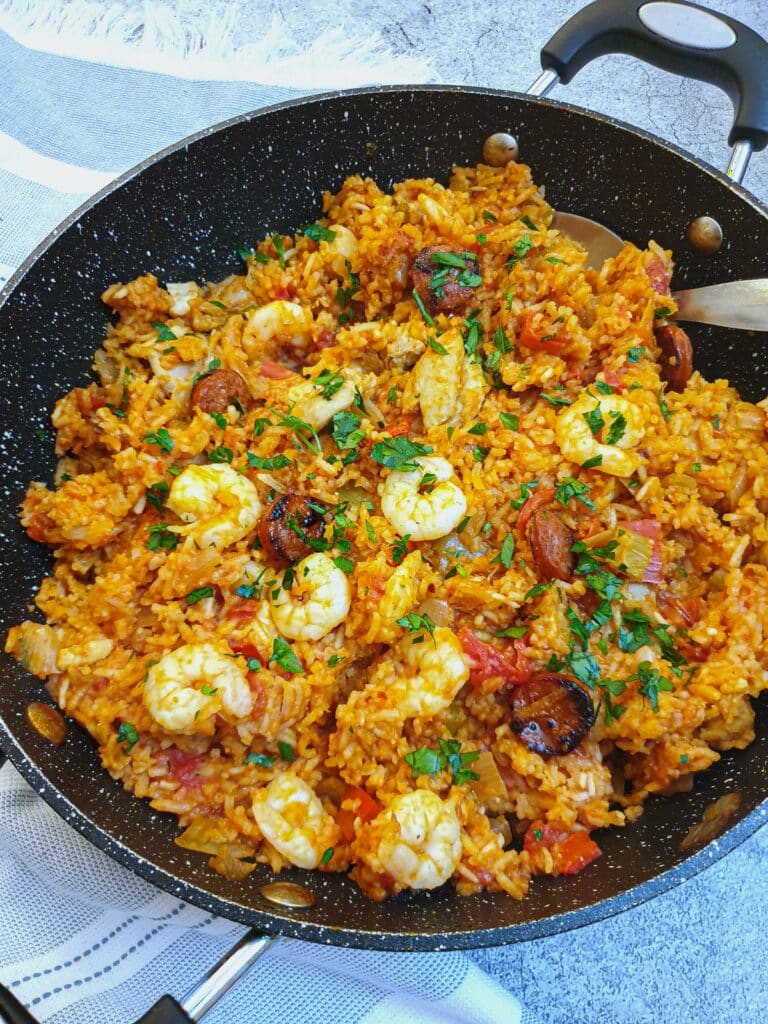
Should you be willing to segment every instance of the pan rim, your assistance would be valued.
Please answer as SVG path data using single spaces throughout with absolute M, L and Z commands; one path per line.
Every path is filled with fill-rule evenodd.
M 0 716 L 0 747 L 17 770 L 56 813 L 99 849 L 149 883 L 204 910 L 257 929 L 318 943 L 384 951 L 442 951 L 478 948 L 527 941 L 583 927 L 622 913 L 676 887 L 743 843 L 768 819 L 768 797 L 718 838 L 669 869 L 630 888 L 592 904 L 523 923 L 470 931 L 414 933 L 332 927 L 245 906 L 214 894 L 196 884 L 178 878 L 121 843 L 78 808 L 47 777 L 44 771 L 21 747 L 9 725 Z M 566 111 L 617 128 L 689 162 L 734 193 L 763 217 L 768 219 L 768 206 L 726 174 L 680 147 L 621 120 L 565 101 L 534 97 L 521 92 L 471 86 L 438 84 L 406 85 L 337 90 L 300 97 L 239 114 L 194 133 L 162 149 L 122 173 L 74 210 L 35 247 L 0 291 L 0 310 L 45 252 L 84 215 L 132 179 L 179 150 L 236 125 L 285 110 L 370 95 L 421 92 L 493 96 Z

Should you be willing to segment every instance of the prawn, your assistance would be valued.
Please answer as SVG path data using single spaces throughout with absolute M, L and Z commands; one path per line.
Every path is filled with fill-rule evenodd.
M 460 421 L 476 418 L 489 387 L 485 380 L 481 365 L 467 359 L 462 336 L 457 329 L 451 328 L 440 336 L 441 353 L 429 347 L 417 362 L 410 376 L 404 397 L 404 409 L 408 411 L 418 402 L 426 430 L 442 424 L 459 425 Z
M 174 480 L 167 499 L 167 507 L 189 525 L 185 527 L 169 527 L 174 532 L 188 535 L 201 547 L 213 546 L 223 548 L 240 540 L 256 527 L 262 511 L 262 506 L 255 485 L 228 465 L 219 463 L 203 466 L 189 465 Z
M 291 772 L 284 772 L 273 779 L 267 786 L 257 790 L 252 797 L 252 814 L 264 838 L 293 865 L 306 869 L 316 868 L 326 850 L 335 846 L 339 837 L 338 826 L 324 809 L 320 800 L 309 785 Z
M 173 733 L 211 733 L 207 723 L 214 715 L 221 714 L 226 718 L 239 719 L 249 715 L 252 709 L 253 701 L 246 677 L 233 658 L 223 653 L 212 643 L 185 644 L 167 653 L 155 664 L 149 667 L 143 693 L 144 704 L 153 719 L 163 730 Z M 196 683 L 204 684 L 199 690 Z
M 580 465 L 599 457 L 601 461 L 594 468 L 599 471 L 615 476 L 630 477 L 642 463 L 642 458 L 634 450 L 644 435 L 642 410 L 625 398 L 612 394 L 598 397 L 584 392 L 577 400 L 558 415 L 555 430 L 557 443 L 564 457 Z M 610 437 L 615 425 L 619 425 L 616 439 L 611 443 L 598 440 L 594 426 L 596 421 L 604 430 L 605 434 Z
M 275 627 L 283 636 L 297 640 L 318 640 L 325 636 L 345 619 L 350 609 L 351 596 L 349 580 L 343 570 L 337 567 L 329 556 L 321 552 L 315 552 L 305 558 L 295 566 L 292 587 L 288 590 L 281 588 L 270 593 L 270 611 Z
M 447 535 L 457 526 L 467 510 L 467 500 L 459 486 L 451 480 L 453 469 L 449 461 L 436 456 L 413 459 L 420 468 L 415 471 L 392 471 L 386 479 L 381 490 L 381 507 L 383 515 L 401 536 L 408 535 L 413 541 L 433 540 Z M 431 481 L 425 491 L 421 490 L 425 478 Z
M 358 240 L 350 229 L 342 225 L 334 224 L 331 229 L 335 237 L 327 242 L 321 244 L 328 252 L 333 254 L 331 265 L 333 271 L 341 277 L 345 276 L 347 269 L 347 264 L 358 252 Z
M 249 358 L 254 360 L 261 357 L 266 350 L 271 350 L 273 342 L 283 344 L 299 350 L 303 349 L 310 341 L 313 318 L 310 310 L 296 303 L 283 300 L 275 300 L 249 313 L 242 335 L 242 345 Z
M 392 643 L 401 633 L 396 621 L 413 609 L 418 600 L 419 576 L 422 565 L 422 558 L 418 550 L 408 554 L 399 566 L 395 568 L 384 586 L 384 592 L 373 611 L 371 627 L 366 637 L 366 642 L 375 642 Z
M 310 425 L 316 431 L 323 429 L 337 413 L 349 408 L 354 402 L 356 397 L 356 385 L 345 377 L 340 387 L 328 397 L 324 397 L 328 392 L 312 380 L 303 380 L 289 386 L 287 396 L 291 413 Z
M 395 880 L 398 888 L 433 889 L 442 885 L 453 875 L 460 861 L 462 849 L 459 821 L 453 806 L 430 790 L 421 789 L 396 796 L 390 803 L 364 830 L 362 836 L 363 859 L 378 873 L 386 874 Z

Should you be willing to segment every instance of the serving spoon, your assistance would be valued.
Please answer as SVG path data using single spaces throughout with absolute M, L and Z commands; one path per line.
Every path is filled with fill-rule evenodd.
M 768 331 L 768 278 L 731 282 L 673 292 L 672 296 L 678 308 L 672 319 L 756 331 Z M 557 211 L 551 225 L 580 244 L 587 252 L 586 266 L 599 270 L 606 259 L 616 256 L 625 243 L 617 234 L 595 221 L 579 215 Z

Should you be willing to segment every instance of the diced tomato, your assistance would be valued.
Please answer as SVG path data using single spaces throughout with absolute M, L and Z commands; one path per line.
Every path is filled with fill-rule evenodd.
M 603 374 L 605 382 L 615 389 L 615 391 L 620 392 L 624 389 L 624 383 L 623 379 L 619 374 L 612 370 L 605 370 Z
M 245 600 L 242 604 L 234 606 L 228 610 L 227 617 L 233 619 L 238 622 L 249 622 L 254 618 L 258 610 L 258 602 Z
M 343 798 L 343 802 L 355 802 L 356 806 L 352 808 L 343 808 L 339 810 L 336 819 L 343 836 L 347 842 L 351 842 L 355 837 L 355 821 L 357 817 L 364 822 L 368 822 L 377 816 L 381 809 L 381 804 L 361 787 L 351 785 L 346 788 Z
M 543 352 L 558 353 L 564 348 L 568 341 L 567 337 L 558 334 L 560 324 L 553 324 L 549 317 L 539 312 L 529 312 L 525 318 L 517 340 L 523 346 L 530 350 Z
M 294 282 L 290 282 L 284 286 L 276 286 L 274 294 L 276 299 L 287 301 L 293 300 L 297 294 L 297 290 Z
M 533 493 L 525 502 L 520 510 L 517 522 L 518 529 L 523 533 L 531 515 L 535 510 L 548 504 L 552 501 L 555 493 L 554 489 L 550 488 L 540 488 Z
M 294 375 L 293 372 L 281 364 L 271 361 L 265 361 L 260 365 L 259 374 L 263 377 L 276 380 L 285 379 Z
M 389 435 L 393 437 L 407 435 L 413 424 L 413 416 L 404 414 L 386 428 Z
M 394 549 L 390 547 L 387 557 L 387 564 L 394 567 L 402 563 L 405 555 L 399 558 L 399 561 L 395 561 L 394 556 Z M 416 549 L 416 543 L 412 541 L 407 541 L 405 544 L 405 550 L 407 554 Z M 401 548 L 402 544 L 397 547 Z
M 618 523 L 619 527 L 653 540 L 653 548 L 650 561 L 643 574 L 642 581 L 648 583 L 657 584 L 663 581 L 660 541 L 661 524 L 657 521 L 652 519 L 643 519 Z
M 669 619 L 673 625 L 679 628 L 689 627 L 693 625 L 699 620 L 701 613 L 701 599 L 696 597 L 689 597 L 684 599 L 676 598 L 663 591 L 659 596 L 664 608 L 665 617 Z
M 252 643 L 246 643 L 236 640 L 230 639 L 229 644 L 230 648 L 234 654 L 241 654 L 247 660 L 255 659 L 263 663 L 264 659 L 258 649 Z
M 173 746 L 162 752 L 160 757 L 166 759 L 170 772 L 184 787 L 191 788 L 200 784 L 204 778 L 196 772 L 199 764 L 204 755 L 184 752 Z
M 534 821 L 528 829 L 524 839 L 524 849 L 535 859 L 540 850 L 545 849 L 550 851 L 554 864 L 553 875 L 567 875 L 576 874 L 600 856 L 602 852 L 597 844 L 590 838 L 589 833 L 583 830 L 568 832 L 544 821 Z
M 335 345 L 336 341 L 336 336 L 334 332 L 327 328 L 323 328 L 319 333 L 315 342 L 316 348 L 322 350 Z
M 670 285 L 671 271 L 668 265 L 661 259 L 657 256 L 653 256 L 646 269 L 646 273 L 655 292 L 661 295 L 670 295 Z
M 482 641 L 470 629 L 462 628 L 457 635 L 470 664 L 470 682 L 477 687 L 488 678 L 499 677 L 505 682 L 513 685 L 522 682 L 530 677 L 532 669 L 531 661 L 525 653 L 525 645 L 519 640 L 515 640 L 503 652 Z

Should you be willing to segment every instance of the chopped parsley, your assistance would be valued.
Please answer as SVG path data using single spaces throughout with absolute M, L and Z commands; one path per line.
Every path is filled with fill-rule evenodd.
M 498 222 L 498 217 L 488 210 L 483 210 L 482 212 L 483 220 L 486 222 Z
M 118 742 L 124 744 L 124 752 L 128 753 L 138 741 L 139 737 L 137 729 L 132 723 L 124 721 L 120 723 L 117 733 Z
M 658 669 L 652 668 L 648 662 L 643 662 L 638 667 L 636 674 L 630 677 L 630 681 L 635 680 L 640 683 L 639 692 L 642 696 L 647 698 L 653 711 L 657 714 L 659 707 L 658 702 L 660 692 L 671 692 L 674 688 L 671 680 L 661 674 Z
M 507 261 L 506 266 L 513 267 L 524 258 L 533 247 L 534 249 L 534 244 L 527 232 L 513 245 L 513 255 Z
M 122 389 L 121 400 L 119 406 L 116 406 L 112 403 L 105 403 L 105 406 L 119 419 L 125 419 L 127 415 L 128 397 L 128 389 L 126 384 L 124 382 Z
M 673 414 L 667 404 L 664 391 L 664 384 L 659 389 L 657 394 L 660 410 L 665 420 L 668 420 Z
M 505 412 L 499 412 L 499 420 L 504 427 L 513 431 L 519 431 L 519 417 L 513 414 L 509 414 Z
M 187 605 L 193 605 L 204 599 L 212 597 L 214 593 L 212 586 L 204 586 L 191 591 L 186 596 Z
M 396 620 L 397 624 L 412 634 L 421 634 L 424 630 L 431 635 L 434 635 L 435 624 L 428 614 L 422 615 L 412 612 Z
M 560 264 L 565 264 L 564 260 L 558 257 L 552 256 L 548 256 L 550 257 L 546 257 L 546 262 L 547 262 L 553 265 Z
M 538 480 L 532 480 L 521 484 L 520 493 L 520 497 L 510 501 L 510 505 L 513 509 L 520 510 L 526 502 L 532 495 L 532 492 L 538 484 Z
M 201 688 L 200 692 L 206 696 L 214 696 L 219 688 L 213 687 L 209 684 L 204 684 Z
M 438 354 L 442 356 L 443 355 L 447 355 L 447 349 L 441 344 L 433 337 L 430 337 L 427 341 L 427 346 Z
M 616 445 L 626 432 L 627 424 L 626 418 L 622 413 L 614 411 L 610 413 L 612 420 L 606 435 L 606 444 L 611 445 Z
M 336 667 L 344 661 L 346 660 L 346 656 L 337 655 L 335 654 L 330 657 L 327 662 L 328 667 L 332 668 Z
M 654 319 L 656 320 L 665 318 L 671 314 L 671 308 L 666 306 L 661 306 L 663 307 L 656 308 L 654 312 Z
M 258 437 L 262 435 L 267 426 L 272 426 L 272 421 L 267 418 L 258 418 L 254 421 L 253 430 L 253 436 Z
M 349 575 L 354 571 L 354 564 L 352 560 L 344 556 L 337 556 L 333 558 L 334 565 L 335 565 L 344 572 Z
M 412 292 L 412 296 L 426 324 L 430 327 L 435 327 L 435 322 L 434 320 L 427 311 L 421 298 L 417 290 L 415 288 Z
M 491 560 L 491 564 L 496 563 L 502 564 L 507 571 L 510 567 L 515 550 L 515 541 L 512 533 L 508 533 L 502 545 L 500 552 Z
M 552 407 L 566 407 L 571 404 L 570 400 L 561 396 L 555 396 L 543 393 L 542 392 L 541 398 L 548 402 Z
M 176 336 L 172 330 L 162 323 L 154 322 L 153 325 L 156 331 L 156 340 L 165 342 L 170 341 L 177 341 Z
M 315 242 L 328 241 L 333 241 L 336 237 L 336 232 L 318 223 L 314 223 L 306 225 L 299 229 L 301 234 Z
M 334 855 L 335 851 L 333 847 L 328 847 L 324 852 L 320 860 L 320 865 L 326 865 L 330 862 Z
M 606 382 L 602 381 L 596 381 L 594 384 L 595 389 L 602 395 L 615 394 L 615 388 L 611 385 Z
M 439 739 L 438 748 L 423 747 L 406 754 L 404 759 L 411 769 L 414 778 L 424 775 L 434 776 L 439 771 L 450 768 L 454 784 L 459 785 L 478 780 L 479 776 L 467 766 L 477 760 L 480 754 L 477 750 L 461 753 L 461 742 L 454 739 L 447 740 Z
M 597 436 L 601 431 L 605 425 L 605 421 L 602 412 L 602 408 L 598 402 L 593 409 L 582 414 L 583 418 L 587 423 L 593 436 Z
M 574 499 L 581 503 L 591 510 L 595 509 L 595 505 L 587 496 L 590 491 L 590 486 L 574 479 L 575 478 L 570 477 L 556 485 L 554 497 L 556 501 L 565 507 L 567 507 L 570 501 Z
M 233 457 L 233 450 L 225 446 L 216 446 L 208 455 L 208 460 L 212 463 L 224 463 L 228 464 L 232 463 Z
M 280 758 L 285 762 L 290 763 L 294 761 L 296 756 L 292 745 L 284 741 L 278 741 L 278 747 Z
M 481 462 L 486 458 L 490 451 L 490 448 L 478 445 L 473 447 L 472 452 L 474 461 Z
M 154 507 L 159 513 L 164 510 L 170 487 L 167 482 L 161 480 L 151 485 L 147 490 L 146 496 L 148 503 Z
M 352 462 L 358 457 L 360 444 L 367 434 L 361 427 L 361 415 L 347 410 L 343 410 L 335 414 L 331 422 L 331 431 L 335 442 L 340 451 L 344 451 L 350 453 L 342 459 L 344 465 Z
M 247 755 L 244 760 L 243 764 L 254 764 L 261 767 L 271 767 L 277 759 L 277 755 L 271 755 L 260 753 L 254 753 L 252 752 Z
M 269 661 L 274 662 L 285 671 L 291 674 L 298 674 L 303 673 L 304 669 L 292 648 L 283 638 L 278 636 L 274 639 L 272 652 Z
M 536 232 L 538 229 L 534 222 L 533 222 L 531 218 L 526 215 L 519 218 L 520 222 L 524 224 L 527 227 Z
M 191 383 L 193 387 L 196 382 L 209 375 L 214 371 L 221 367 L 221 358 L 215 358 L 209 362 L 206 372 L 196 373 L 192 378 Z
M 508 638 L 517 639 L 522 638 L 526 633 L 529 627 L 525 626 L 512 626 L 499 630 L 495 631 L 493 635 L 498 638 Z
M 467 330 L 464 336 L 464 346 L 466 354 L 471 357 L 476 356 L 479 346 L 481 338 L 481 327 L 475 315 L 478 311 L 476 309 L 470 316 L 463 321 Z
M 395 387 L 391 387 L 388 392 L 386 402 L 389 405 L 394 404 L 397 400 L 398 396 L 398 392 Z
M 413 460 L 419 456 L 424 456 L 432 453 L 432 447 L 411 441 L 407 438 L 401 435 L 375 443 L 370 454 L 374 461 L 387 468 L 404 472 L 416 471 L 421 467 Z
M 408 553 L 408 542 L 410 538 L 410 534 L 406 534 L 391 544 L 391 559 L 394 565 L 396 566 L 402 563 Z
M 149 550 L 153 552 L 159 549 L 168 550 L 173 550 L 178 545 L 179 539 L 177 534 L 168 529 L 165 523 L 149 527 L 149 535 L 146 546 Z
M 539 596 L 547 591 L 553 585 L 553 581 L 540 583 L 533 586 L 525 595 L 523 600 L 527 601 Z
M 603 456 L 599 454 L 587 460 L 581 464 L 581 468 L 589 469 L 590 468 L 594 468 L 601 465 L 603 461 Z
M 628 350 L 627 355 L 628 362 L 633 363 L 637 363 L 643 356 L 647 354 L 647 350 L 642 346 L 633 346 Z
M 279 266 L 284 270 L 286 266 L 285 249 L 283 239 L 280 234 L 275 233 L 272 237 L 272 244 L 278 256 Z
M 164 452 L 169 453 L 174 449 L 174 442 L 167 429 L 163 427 L 154 432 L 144 435 L 143 440 L 149 444 L 159 446 Z
M 260 457 L 249 451 L 246 453 L 247 461 L 252 468 L 263 470 L 274 470 L 286 468 L 291 465 L 291 460 L 284 454 L 280 454 L 270 457 Z
M 340 371 L 331 371 L 327 369 L 323 369 L 313 381 L 314 385 L 320 393 L 323 399 L 329 400 L 340 390 L 344 383 L 344 378 Z

